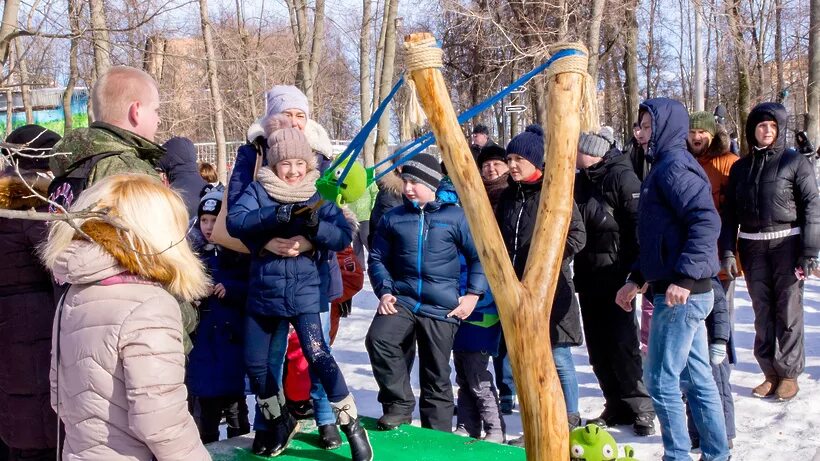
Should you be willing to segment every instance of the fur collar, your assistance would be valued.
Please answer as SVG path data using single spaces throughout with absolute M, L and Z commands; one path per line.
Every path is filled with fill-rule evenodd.
M 248 128 L 246 136 L 249 143 L 252 143 L 256 141 L 256 139 L 260 137 L 265 138 L 265 133 L 264 129 L 262 125 L 262 120 L 261 118 L 254 121 L 252 125 Z
M 35 173 L 25 172 L 21 174 L 26 182 L 25 185 L 22 180 L 13 172 L 0 173 L 0 209 L 17 210 L 25 210 L 42 206 L 46 204 L 43 200 L 34 196 L 26 185 L 27 184 L 32 185 L 35 191 L 46 197 L 48 187 L 50 180 Z
M 394 173 L 389 173 L 391 174 L 387 174 L 378 180 L 378 185 L 379 189 L 395 195 L 402 195 L 404 186 L 404 182 L 399 175 Z
M 126 247 L 128 240 L 116 228 L 105 222 L 97 220 L 89 220 L 82 224 L 81 229 L 96 243 L 101 247 L 129 272 L 149 280 L 158 282 L 167 287 L 171 285 L 174 280 L 174 275 L 166 266 L 159 264 L 150 264 L 155 257 L 140 255 L 150 252 L 146 248 L 142 248 L 138 241 L 134 240 L 135 249 Z
M 731 140 L 729 134 L 722 125 L 718 125 L 716 134 L 712 140 L 705 154 L 706 158 L 710 159 L 722 156 L 730 151 Z

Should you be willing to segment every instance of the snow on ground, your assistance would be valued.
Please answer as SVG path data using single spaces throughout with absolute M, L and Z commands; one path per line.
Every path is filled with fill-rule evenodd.
M 754 336 L 754 316 L 744 282 L 740 280 L 737 286 L 735 302 L 736 307 L 735 334 L 739 362 L 733 371 L 731 379 L 735 401 L 737 432 L 733 453 L 733 460 L 752 461 L 773 459 L 796 460 L 811 460 L 820 446 L 820 282 L 815 280 L 807 284 L 805 295 L 805 311 L 806 369 L 799 381 L 801 391 L 793 401 L 783 403 L 751 397 L 751 389 L 763 380 L 752 351 Z M 381 416 L 381 407 L 377 400 L 377 389 L 364 345 L 365 336 L 378 303 L 367 282 L 364 290 L 354 298 L 352 316 L 342 320 L 339 333 L 333 348 L 334 354 L 354 395 L 361 414 L 376 417 Z M 580 409 L 583 418 L 597 417 L 603 407 L 603 400 L 584 346 L 573 349 L 580 387 Z M 660 459 L 663 453 L 660 435 L 644 438 L 633 436 L 630 425 L 610 430 L 620 444 L 629 443 L 636 449 L 636 457 L 644 461 Z M 508 437 L 520 435 L 522 427 L 518 411 L 506 418 Z M 416 366 L 411 380 L 418 397 L 418 375 Z M 414 424 L 419 425 L 418 414 L 416 410 Z M 692 454 L 693 459 L 698 459 L 698 455 Z

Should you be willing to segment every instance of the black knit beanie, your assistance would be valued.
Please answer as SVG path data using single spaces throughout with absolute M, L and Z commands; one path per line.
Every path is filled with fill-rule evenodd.
M 401 176 L 406 179 L 410 179 L 423 184 L 432 190 L 436 191 L 443 177 L 440 165 L 437 159 L 433 156 L 429 154 L 418 154 L 402 165 Z

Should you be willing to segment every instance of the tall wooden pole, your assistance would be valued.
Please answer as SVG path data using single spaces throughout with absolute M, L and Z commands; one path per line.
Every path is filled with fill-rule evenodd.
M 422 106 L 428 117 L 449 174 L 461 199 L 473 238 L 499 310 L 519 395 L 528 461 L 560 461 L 569 459 L 568 424 L 563 395 L 554 365 L 549 337 L 550 313 L 571 213 L 575 155 L 580 128 L 580 117 L 582 77 L 575 73 L 560 73 L 548 78 L 548 114 L 545 141 L 546 163 L 536 228 L 523 283 L 518 281 L 468 145 L 459 125 L 441 72 L 436 67 L 410 71 Z M 431 38 L 429 32 L 406 36 L 405 43 L 411 44 L 422 42 Z

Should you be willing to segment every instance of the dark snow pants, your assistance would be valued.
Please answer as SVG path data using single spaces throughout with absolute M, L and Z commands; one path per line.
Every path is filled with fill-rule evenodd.
M 415 405 L 415 399 L 410 382 L 410 363 L 407 356 L 415 338 L 419 358 L 420 392 L 419 407 L 422 427 L 451 433 L 454 410 L 450 360 L 453 344 L 458 325 L 418 315 L 401 306 L 397 306 L 398 313 L 390 315 L 376 315 L 369 329 L 365 343 L 370 359 L 374 377 L 379 387 L 378 399 L 385 414 L 411 415 Z
M 781 378 L 796 378 L 803 372 L 805 361 L 804 343 L 803 288 L 804 282 L 796 277 L 795 270 L 802 246 L 800 236 L 791 236 L 785 238 L 758 241 L 742 239 L 738 239 L 738 250 L 755 316 L 755 329 L 754 354 L 765 376 Z
M 579 300 L 590 363 L 597 378 L 606 402 L 606 407 L 628 417 L 646 413 L 654 413 L 654 409 L 643 379 L 642 359 L 640 354 L 638 334 L 638 326 L 635 311 L 626 312 L 614 302 L 619 286 L 614 282 L 601 284 L 598 290 L 578 293 Z

